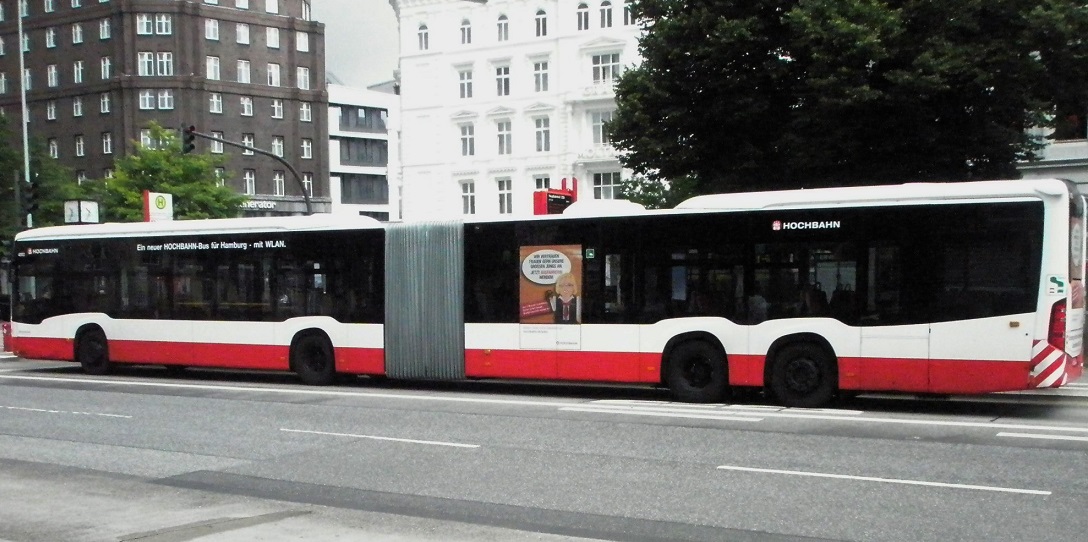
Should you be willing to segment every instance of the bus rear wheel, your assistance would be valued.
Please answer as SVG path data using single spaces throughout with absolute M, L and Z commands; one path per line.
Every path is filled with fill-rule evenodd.
M 670 352 L 665 366 L 665 381 L 673 395 L 678 401 L 703 403 L 722 401 L 725 397 L 727 389 L 726 358 L 719 349 L 704 341 L 688 341 L 679 345 Z
M 111 367 L 109 359 L 107 338 L 101 329 L 90 329 L 80 334 L 77 338 L 75 349 L 75 360 L 79 363 L 86 374 L 95 375 L 102 375 L 108 373 Z
M 303 382 L 310 385 L 329 385 L 335 378 L 335 364 L 332 346 L 326 338 L 318 334 L 309 334 L 301 337 L 294 344 L 291 351 L 291 366 Z
M 820 346 L 807 343 L 799 343 L 786 346 L 775 355 L 770 374 L 770 387 L 772 392 L 782 404 L 789 407 L 810 408 L 820 407 L 831 401 L 837 389 L 837 365 L 833 356 Z

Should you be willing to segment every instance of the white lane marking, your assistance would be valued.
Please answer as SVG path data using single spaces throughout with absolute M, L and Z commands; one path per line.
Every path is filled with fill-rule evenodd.
M 592 401 L 595 406 L 599 404 L 620 407 L 652 407 L 656 408 L 669 406 L 674 407 L 680 407 L 690 410 L 729 410 L 756 411 L 760 413 L 771 411 L 789 411 L 821 414 L 852 415 L 863 415 L 864 411 L 840 409 L 822 409 L 818 408 L 808 409 L 791 408 L 773 405 L 720 404 L 704 404 L 678 403 L 665 401 L 643 400 L 605 399 Z
M 676 411 L 670 411 L 662 409 L 644 409 L 642 408 L 632 409 L 597 407 L 562 407 L 558 410 L 572 412 L 604 413 L 659 417 L 717 420 L 726 421 L 734 421 L 757 422 L 762 421 L 762 418 L 733 416 L 708 413 L 699 413 Z
M 1026 489 L 1008 488 L 1003 487 L 961 484 L 915 480 L 859 476 L 810 472 L 746 467 L 723 465 L 716 469 L 747 472 L 779 474 L 839 479 L 924 486 L 1013 493 L 1036 495 L 1051 495 L 1052 491 Z
M 443 396 L 431 396 L 370 392 L 357 392 L 307 389 L 289 389 L 220 385 L 207 385 L 161 382 L 150 382 L 72 377 L 50 377 L 19 375 L 0 375 L 0 379 L 27 380 L 104 384 L 120 386 L 152 387 L 201 390 L 255 392 L 276 394 L 387 399 L 490 404 L 547 407 L 561 407 L 579 403 L 573 402 L 514 400 Z
M 280 431 L 294 433 L 298 433 L 356 438 L 407 443 L 452 447 L 475 449 L 480 447 L 480 445 L 449 442 L 407 439 L 366 435 L 341 433 L 280 428 Z
M 996 436 L 1003 437 L 1028 438 L 1046 440 L 1058 440 L 1073 441 L 1088 442 L 1088 437 L 1083 437 L 1064 435 L 1050 435 L 1042 434 L 1022 433 L 1000 432 Z
M 116 418 L 131 419 L 133 416 L 93 412 L 70 411 L 23 407 L 0 405 L 0 408 L 11 410 L 33 412 L 59 414 L 85 415 L 90 416 L 111 417 Z
M 776 412 L 759 412 L 759 416 L 767 418 L 808 419 L 814 420 L 868 423 L 878 423 L 927 426 L 977 428 L 1076 432 L 1088 433 L 1088 427 L 1031 425 L 1025 424 L 1014 424 L 941 420 L 927 420 L 861 416 L 855 417 L 810 413 L 800 410 L 787 410 Z M 595 407 L 590 405 L 576 408 L 583 408 L 587 411 L 600 411 L 608 414 L 613 407 Z M 690 417 L 694 415 L 680 411 L 676 417 Z M 672 411 L 662 408 L 663 413 Z

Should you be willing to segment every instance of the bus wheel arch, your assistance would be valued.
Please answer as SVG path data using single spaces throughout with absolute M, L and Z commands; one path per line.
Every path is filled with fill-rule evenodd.
M 662 355 L 662 383 L 666 385 L 676 399 L 685 402 L 707 403 L 723 401 L 727 397 L 728 385 L 727 358 L 724 348 L 718 339 L 709 333 L 701 332 L 693 332 L 675 336 L 667 343 Z
M 335 355 L 331 341 L 324 331 L 317 329 L 308 329 L 300 331 L 293 337 L 290 348 L 290 367 L 300 378 L 305 383 L 311 385 L 329 385 L 335 378 Z
M 765 382 L 768 389 L 781 403 L 789 407 L 812 408 L 823 406 L 833 399 L 838 390 L 838 360 L 833 348 L 827 340 L 816 334 L 805 333 L 783 337 L 774 342 L 768 352 L 765 373 Z
M 88 324 L 79 328 L 76 333 L 73 348 L 74 360 L 79 363 L 86 374 L 95 375 L 103 375 L 108 373 L 112 367 L 109 358 L 108 340 L 102 328 L 95 324 Z

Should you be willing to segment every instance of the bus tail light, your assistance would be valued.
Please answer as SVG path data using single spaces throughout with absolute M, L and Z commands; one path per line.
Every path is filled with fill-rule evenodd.
M 1065 348 L 1066 320 L 1067 306 L 1066 299 L 1054 303 L 1051 310 L 1048 333 L 1048 342 L 1056 348 L 1064 352 Z

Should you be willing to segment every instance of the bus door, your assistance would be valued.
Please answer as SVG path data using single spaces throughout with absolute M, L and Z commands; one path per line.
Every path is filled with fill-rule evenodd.
M 877 244 L 869 247 L 866 254 L 863 288 L 864 299 L 859 299 L 861 339 L 859 357 L 840 361 L 840 384 L 844 389 L 928 391 L 931 327 L 926 319 L 913 316 L 927 311 L 912 311 L 910 299 L 904 299 L 904 279 L 902 249 L 895 243 Z M 917 277 L 921 273 L 913 273 L 910 277 Z

